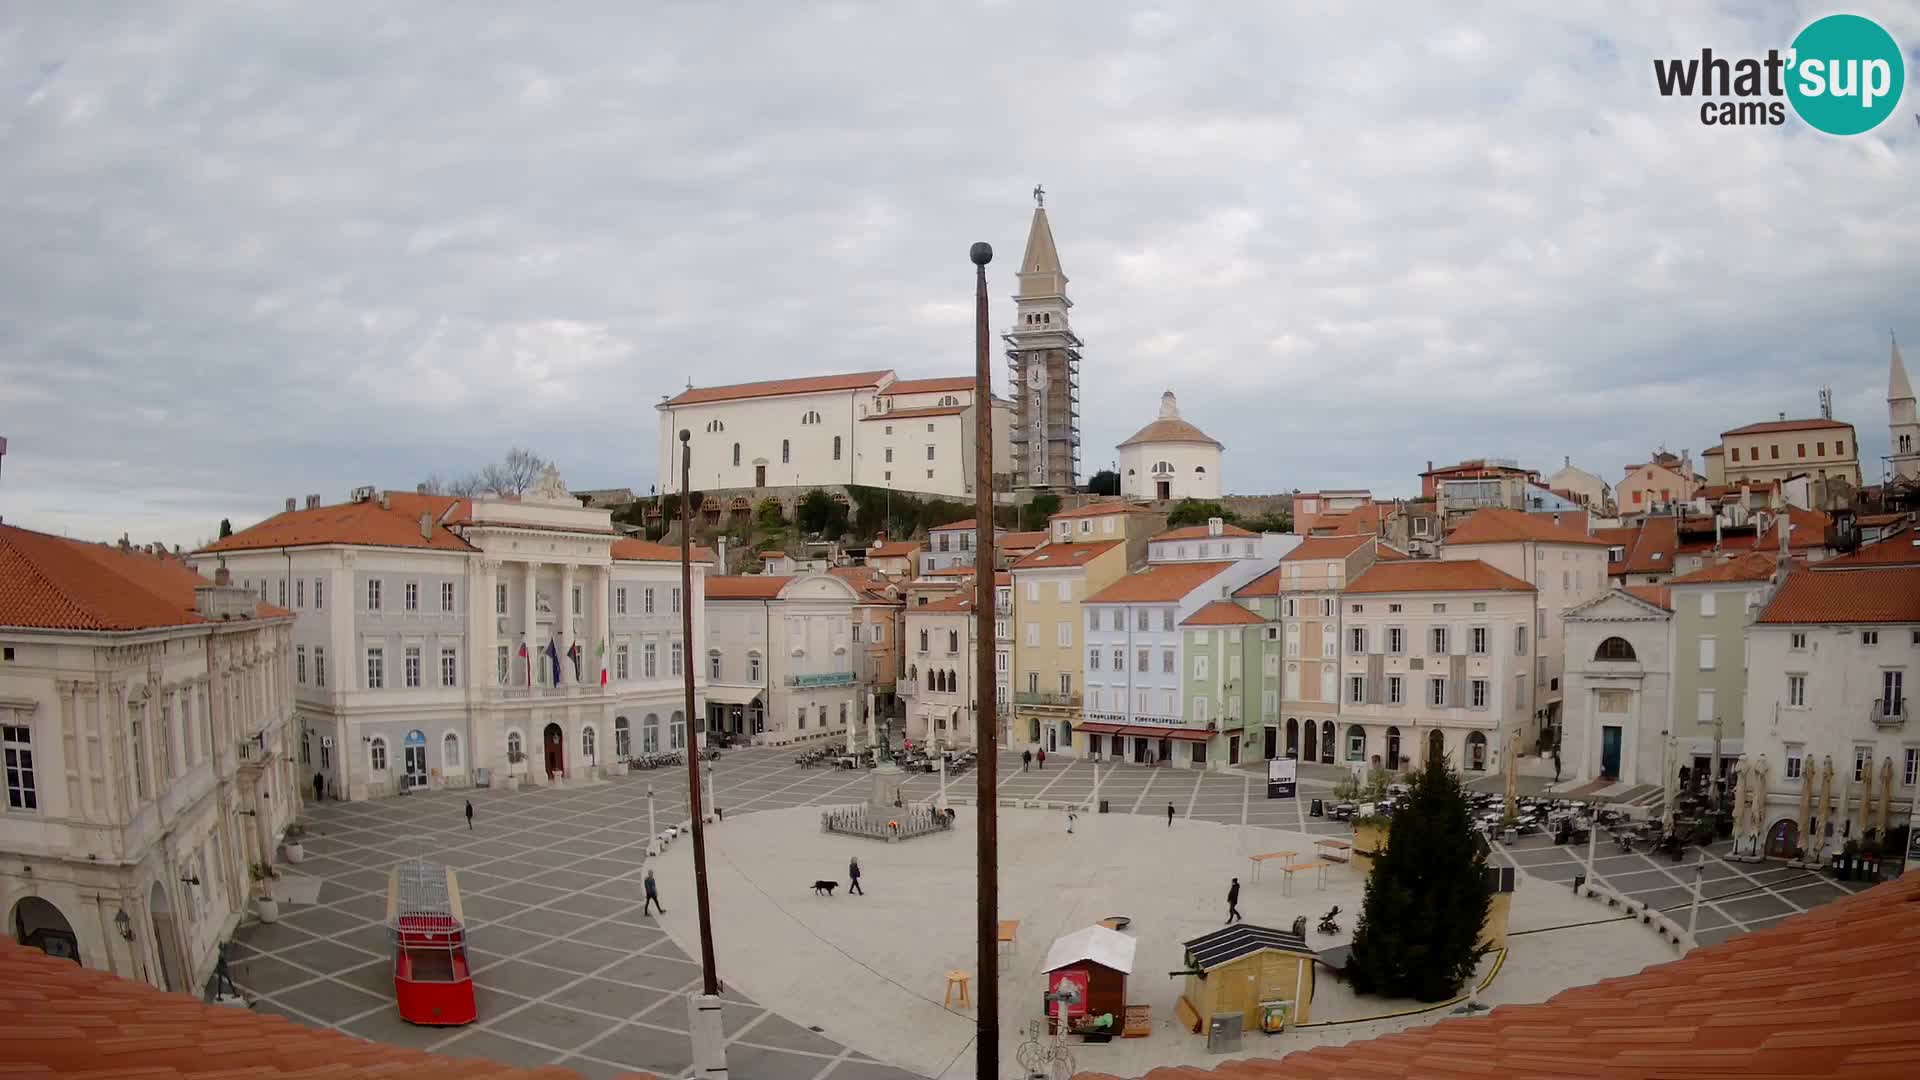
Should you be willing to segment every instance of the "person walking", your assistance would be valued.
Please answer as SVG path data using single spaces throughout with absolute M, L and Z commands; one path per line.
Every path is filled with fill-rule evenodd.
M 1244 916 L 1237 910 L 1237 903 L 1240 891 L 1240 884 L 1236 876 L 1232 881 L 1227 898 L 1229 909 L 1227 924 L 1232 924 L 1235 920 L 1244 921 Z
M 1040 771 L 1044 771 L 1044 766 L 1046 758 L 1046 754 L 1044 748 L 1038 750 L 1036 757 L 1038 765 Z
M 1175 815 L 1175 806 L 1170 800 L 1167 805 L 1167 825 L 1170 828 L 1174 821 Z
M 1557 748 L 1553 751 L 1554 779 L 1555 785 L 1560 782 L 1562 767 L 1562 762 L 1559 750 Z
M 1069 809 L 1067 812 L 1067 833 L 1071 836 L 1074 832 L 1074 826 L 1077 816 L 1075 810 Z
M 473 831 L 474 808 L 470 798 L 465 803 L 465 817 L 470 831 Z
M 315 801 L 320 802 L 324 801 L 325 789 L 325 779 L 322 773 L 316 772 L 313 784 Z
M 1022 761 L 1022 771 L 1028 771 L 1031 767 L 1033 756 L 1031 749 L 1023 750 Z
M 848 874 L 850 880 L 849 895 L 857 894 L 864 896 L 864 891 L 861 886 L 861 869 L 856 856 L 849 861 Z
M 659 913 L 664 913 L 664 906 L 659 903 L 656 883 L 653 871 L 649 869 L 644 876 L 644 890 L 645 902 L 643 906 L 643 915 L 649 914 L 651 908 L 658 908 Z M 1236 880 L 1236 895 L 1237 893 L 1237 878 Z

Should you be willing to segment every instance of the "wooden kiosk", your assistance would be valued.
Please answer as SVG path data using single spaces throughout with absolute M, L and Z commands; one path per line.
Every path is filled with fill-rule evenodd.
M 1042 969 L 1046 979 L 1046 992 L 1051 995 L 1069 987 L 1078 990 L 1077 1000 L 1064 1007 L 1070 1031 L 1079 1028 L 1084 1021 L 1110 1014 L 1114 1019 L 1111 1034 L 1121 1035 L 1127 1009 L 1126 984 L 1134 963 L 1136 943 L 1133 937 L 1096 924 L 1055 939 L 1048 951 Z M 1042 1007 L 1048 1014 L 1049 1030 L 1057 1029 L 1056 1015 L 1043 999 Z
M 1189 1029 L 1197 1031 L 1205 1018 L 1237 1013 L 1243 1017 L 1245 1032 L 1264 1031 L 1270 1034 L 1310 1019 L 1314 984 L 1314 953 L 1301 935 L 1240 922 L 1184 943 L 1187 972 L 1179 1012 Z

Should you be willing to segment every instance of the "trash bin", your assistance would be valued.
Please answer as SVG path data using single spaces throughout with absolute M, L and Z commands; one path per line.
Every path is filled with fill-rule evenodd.
M 1324 804 L 1322 799 L 1316 798 L 1311 800 L 1309 816 L 1316 817 L 1320 817 L 1324 816 Z
M 1581 890 L 1587 879 L 1585 874 L 1577 874 L 1572 880 L 1572 889 L 1576 894 Z
M 1105 814 L 1109 813 L 1109 801 L 1104 799 L 1099 801 L 1098 808 L 1098 812 L 1101 814 Z

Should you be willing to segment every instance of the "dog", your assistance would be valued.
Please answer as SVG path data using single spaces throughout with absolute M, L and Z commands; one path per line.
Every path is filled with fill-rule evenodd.
M 837 881 L 831 880 L 817 880 L 813 885 L 813 889 L 816 895 L 825 895 L 831 897 L 837 887 Z

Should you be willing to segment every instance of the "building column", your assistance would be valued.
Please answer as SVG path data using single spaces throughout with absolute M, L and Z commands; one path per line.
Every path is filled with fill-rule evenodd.
M 531 634 L 537 627 L 537 595 L 536 588 L 538 564 L 529 560 L 522 565 L 523 610 L 522 641 L 529 653 L 525 663 L 530 665 L 536 662 L 537 646 Z M 531 678 L 531 667 L 526 667 L 513 674 L 525 682 L 515 685 L 531 685 L 538 680 Z M 518 663 L 518 647 L 509 650 Z
M 567 653 L 574 641 L 575 617 L 572 602 L 574 578 L 573 574 L 574 568 L 570 562 L 561 565 L 561 581 L 556 622 L 558 629 L 556 640 L 560 655 L 562 678 L 556 682 L 563 682 L 572 676 L 572 665 Z
M 478 562 L 477 594 L 469 597 L 468 625 L 471 631 L 472 652 L 476 655 L 469 657 L 469 689 L 497 685 L 495 661 L 499 635 L 496 595 L 500 561 L 484 557 Z
M 590 579 L 593 596 L 589 607 L 591 618 L 591 637 L 595 646 L 584 659 L 583 668 L 587 685 L 599 686 L 601 668 L 611 664 L 613 646 L 610 631 L 610 614 L 611 566 L 601 566 L 593 569 Z M 667 663 L 667 657 L 663 655 L 657 659 L 663 669 Z

